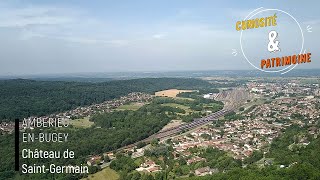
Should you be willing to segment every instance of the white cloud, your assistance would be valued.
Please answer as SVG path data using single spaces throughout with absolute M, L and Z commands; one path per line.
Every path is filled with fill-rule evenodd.
M 159 34 L 155 34 L 151 37 L 154 39 L 162 39 L 167 36 L 165 35 L 167 34 L 160 33 Z
M 304 24 L 311 25 L 316 25 L 320 24 L 320 19 L 316 19 L 312 20 L 309 20 L 304 22 Z
M 33 38 L 42 38 L 60 40 L 73 43 L 90 44 L 103 44 L 118 47 L 125 46 L 129 44 L 128 40 L 119 39 L 111 35 L 107 36 L 109 28 L 107 23 L 87 15 L 82 9 L 59 7 L 38 6 L 16 7 L 0 4 L 0 28 L 15 28 L 20 34 L 20 40 L 29 40 Z
M 70 15 L 70 12 L 68 16 L 66 10 L 62 8 L 42 7 L 26 7 L 22 8 L 6 7 L 8 8 L 4 8 L 0 9 L 1 13 L 0 14 L 0 27 L 9 27 L 23 28 L 29 26 L 54 25 L 56 25 L 72 23 L 74 19 L 75 18 Z
M 112 40 L 96 39 L 92 38 L 88 38 L 71 36 L 50 36 L 42 34 L 33 33 L 30 31 L 26 31 L 22 34 L 21 39 L 22 40 L 29 40 L 33 38 L 43 38 L 60 40 L 65 41 L 72 43 L 77 43 L 90 45 L 91 44 L 103 44 L 112 46 L 117 47 L 121 47 L 125 46 L 129 44 L 129 41 L 125 40 L 117 40 L 119 39 Z

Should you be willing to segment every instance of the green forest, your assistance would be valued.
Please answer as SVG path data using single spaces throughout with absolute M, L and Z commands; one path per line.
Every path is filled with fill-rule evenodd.
M 12 120 L 18 118 L 23 118 L 31 116 L 41 116 L 53 113 L 66 111 L 80 106 L 84 106 L 96 103 L 99 103 L 126 95 L 131 92 L 140 92 L 153 93 L 156 91 L 173 88 L 183 89 L 211 88 L 214 86 L 206 81 L 198 79 L 170 78 L 146 78 L 144 79 L 120 80 L 96 83 L 84 82 L 73 82 L 51 81 L 40 81 L 19 79 L 11 80 L 0 80 L 0 122 L 6 120 Z
M 213 85 L 205 81 L 194 79 L 159 78 L 161 79 L 144 79 L 117 81 L 113 81 L 102 83 L 60 82 L 52 82 L 25 80 L 10 80 L 0 81 L 1 87 L 0 112 L 2 119 L 12 120 L 17 117 L 21 118 L 32 115 L 43 115 L 55 112 L 60 112 L 77 106 L 81 106 L 96 103 L 126 95 L 131 92 L 143 92 L 152 93 L 156 91 L 170 88 L 195 89 L 198 87 L 205 88 L 211 88 Z M 165 106 L 156 103 L 152 103 L 144 106 L 135 111 L 116 111 L 109 113 L 103 113 L 92 116 L 90 120 L 94 122 L 94 126 L 87 128 L 81 128 L 45 129 L 40 132 L 52 132 L 69 133 L 68 142 L 59 144 L 55 143 L 21 143 L 21 149 L 25 148 L 47 150 L 73 150 L 76 155 L 76 159 L 43 159 L 45 160 L 20 159 L 20 164 L 24 163 L 63 164 L 72 164 L 79 165 L 85 163 L 89 155 L 96 155 L 128 145 L 143 139 L 158 131 L 170 121 L 172 117 L 183 111 L 182 109 Z M 0 162 L 0 179 L 8 179 L 12 178 L 23 179 L 53 179 L 52 175 L 44 174 L 21 176 L 14 172 L 14 135 L 5 134 L 0 136 L 0 151 L 1 155 Z M 77 179 L 82 177 L 82 175 L 55 175 L 54 179 Z M 89 172 L 97 172 L 96 167 L 91 167 Z M 38 134 L 39 128 L 32 131 Z
M 35 163 L 52 164 L 50 163 L 61 164 L 77 164 L 79 165 L 85 163 L 89 155 L 95 155 L 114 150 L 121 147 L 128 145 L 143 139 L 157 132 L 171 120 L 169 114 L 174 116 L 176 112 L 180 112 L 175 108 L 151 104 L 152 105 L 146 105 L 135 111 L 117 111 L 109 113 L 103 113 L 95 115 L 91 119 L 95 124 L 93 127 L 85 129 L 65 128 L 59 130 L 60 133 L 69 133 L 70 137 L 67 143 L 41 143 L 37 142 L 27 143 L 21 143 L 21 149 L 25 148 L 47 150 L 55 151 L 68 149 L 74 151 L 76 155 L 76 159 L 21 159 L 20 164 L 25 163 L 31 164 Z M 13 140 L 13 135 L 2 135 L 0 142 L 2 146 L 1 151 L 2 156 L 0 163 L 0 177 L 5 178 L 9 178 L 14 176 L 13 167 L 14 169 Z M 29 177 L 44 179 L 50 179 L 50 174 L 38 174 L 36 175 L 29 175 Z M 71 176 L 60 175 L 62 176 L 56 175 L 56 179 L 67 179 Z M 41 132 L 56 132 L 58 129 L 49 129 L 47 130 L 42 130 Z M 36 129 L 32 132 L 37 133 L 41 130 Z M 81 178 L 80 174 L 73 177 Z
M 15 118 L 15 112 L 20 112 L 17 117 L 21 118 L 31 115 L 42 115 L 69 109 L 74 107 L 92 104 L 119 97 L 135 91 L 152 93 L 156 91 L 170 88 L 191 89 L 200 89 L 201 92 L 183 93 L 177 98 L 156 98 L 151 102 L 135 110 L 114 111 L 110 113 L 102 113 L 96 114 L 89 119 L 95 124 L 88 128 L 78 128 L 46 129 L 40 131 L 69 133 L 68 143 L 21 143 L 21 148 L 48 150 L 71 150 L 75 152 L 75 159 L 44 159 L 40 160 L 28 159 L 20 159 L 20 163 L 64 164 L 83 165 L 90 155 L 98 155 L 108 151 L 112 151 L 143 139 L 158 131 L 172 119 L 180 118 L 186 122 L 190 121 L 195 117 L 202 116 L 204 111 L 210 110 L 215 111 L 220 110 L 224 105 L 220 102 L 201 98 L 201 93 L 215 92 L 214 85 L 202 80 L 190 79 L 160 78 L 159 79 L 143 79 L 119 81 L 112 81 L 100 83 L 74 82 L 54 82 L 23 80 L 14 80 L 0 81 L 1 87 L 0 112 L 2 119 L 11 120 Z M 152 180 L 181 179 L 199 180 L 212 179 L 260 179 L 264 180 L 275 179 L 289 180 L 294 179 L 320 179 L 320 140 L 310 135 L 308 126 L 291 125 L 279 137 L 274 139 L 267 154 L 263 155 L 260 151 L 254 152 L 252 156 L 241 161 L 233 159 L 225 152 L 210 148 L 204 149 L 191 147 L 190 152 L 206 159 L 207 161 L 186 165 L 186 161 L 183 157 L 173 158 L 172 147 L 172 141 L 168 139 L 169 146 L 164 145 L 155 140 L 151 142 L 151 148 L 145 152 L 145 157 L 152 159 L 165 170 L 154 174 L 140 174 L 134 170 L 137 166 L 135 160 L 120 153 L 116 153 L 117 159 L 111 162 L 110 167 L 118 172 L 121 179 L 148 179 Z M 44 174 L 22 175 L 14 171 L 14 135 L 4 134 L 0 136 L 0 179 L 78 179 L 87 175 L 60 174 Z M 203 177 L 194 177 L 194 170 L 206 166 L 217 169 L 217 173 Z M 241 118 L 234 112 L 225 115 L 225 121 L 230 121 Z M 268 165 L 262 166 L 258 163 L 263 156 L 273 162 Z M 99 167 L 93 166 L 88 170 L 92 173 L 99 171 Z M 311 143 L 302 146 L 300 142 L 305 139 Z M 32 131 L 38 133 L 39 128 Z M 146 144 L 137 145 L 141 147 Z

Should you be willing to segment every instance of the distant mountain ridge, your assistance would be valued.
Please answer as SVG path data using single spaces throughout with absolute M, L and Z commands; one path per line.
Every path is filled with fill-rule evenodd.
M 0 80 L 7 79 L 14 79 L 21 78 L 37 80 L 54 81 L 66 81 L 89 82 L 101 82 L 113 80 L 122 80 L 142 78 L 195 78 L 213 76 L 236 77 L 303 77 L 320 77 L 320 69 L 294 69 L 286 74 L 274 73 L 267 73 L 257 70 L 214 70 L 192 71 L 172 71 L 164 72 L 166 71 L 152 72 L 113 72 L 81 73 L 54 74 L 44 75 L 14 75 L 0 76 Z

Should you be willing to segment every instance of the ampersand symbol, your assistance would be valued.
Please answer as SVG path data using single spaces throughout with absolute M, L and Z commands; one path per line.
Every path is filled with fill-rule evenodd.
M 269 52 L 273 52 L 280 51 L 280 48 L 278 47 L 279 45 L 279 41 L 275 41 L 275 40 L 277 36 L 278 35 L 276 31 L 270 31 L 269 33 L 269 37 L 268 50 Z

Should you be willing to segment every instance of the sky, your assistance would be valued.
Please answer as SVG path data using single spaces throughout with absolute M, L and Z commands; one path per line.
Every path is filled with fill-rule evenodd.
M 243 19 L 252 11 L 260 7 L 274 9 L 280 9 L 290 13 L 299 23 L 303 31 L 305 43 L 303 49 L 312 53 L 312 63 L 299 65 L 299 68 L 320 68 L 319 55 L 319 43 L 320 13 L 318 9 L 320 2 L 315 0 L 302 2 L 298 0 L 286 1 L 272 1 L 268 0 L 244 1 L 235 0 L 231 1 L 191 0 L 161 0 L 156 1 L 144 0 L 103 1 L 71 0 L 67 1 L 59 0 L 51 1 L 29 0 L 1 0 L 0 5 L 0 75 L 47 74 L 95 72 L 134 72 L 139 71 L 146 72 L 159 71 L 242 70 L 246 69 L 250 70 L 254 69 L 246 60 L 242 54 L 239 41 L 240 32 L 235 30 L 235 23 Z M 300 53 L 295 51 L 301 47 L 301 34 L 296 23 L 284 14 L 278 13 L 279 19 L 279 29 L 282 33 L 280 36 L 284 47 L 282 53 Z M 261 47 L 257 48 L 256 44 L 267 46 L 264 42 L 269 29 L 258 31 L 247 30 L 243 32 L 245 52 L 257 67 L 261 59 L 272 54 L 260 53 Z M 312 27 L 312 32 L 307 32 L 307 26 Z M 264 17 L 263 12 L 255 17 Z M 232 54 L 234 50 L 238 52 L 236 56 Z

